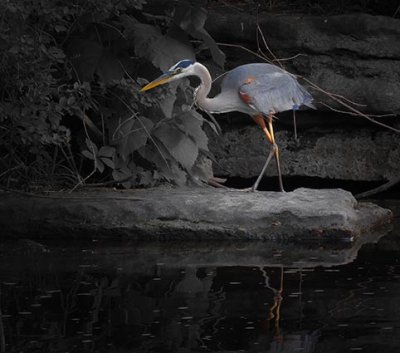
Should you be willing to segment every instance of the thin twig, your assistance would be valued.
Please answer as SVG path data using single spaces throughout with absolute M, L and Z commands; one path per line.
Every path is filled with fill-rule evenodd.
M 373 123 L 393 131 L 400 134 L 400 130 L 390 126 L 386 124 L 373 119 L 373 115 L 363 113 L 357 109 L 350 105 L 362 106 L 361 104 L 354 102 L 343 96 L 333 93 L 327 91 L 323 89 L 303 76 L 297 75 L 293 75 L 303 80 L 311 86 L 316 90 L 322 93 L 343 106 L 349 109 L 354 116 L 359 116 L 364 118 L 368 120 Z M 245 51 L 263 60 L 266 60 L 262 56 L 247 48 L 241 45 L 232 44 L 224 43 L 217 43 L 218 45 L 230 47 L 234 47 Z M 385 116 L 390 116 L 389 114 Z M 374 117 L 379 117 L 378 115 Z
M 238 7 L 236 6 L 234 6 L 228 2 L 223 0 L 220 0 L 220 2 L 224 4 L 226 7 L 234 10 L 241 14 L 243 14 L 244 11 Z
M 103 22 L 96 22 L 96 23 L 110 28 L 114 30 L 124 39 L 126 39 L 125 35 L 116 27 L 107 23 Z
M 2 173 L 0 174 L 0 178 L 1 178 L 5 175 L 13 171 L 24 167 L 23 165 L 18 165 L 12 168 L 8 169 Z
M 99 139 L 103 139 L 103 134 L 97 127 L 93 122 L 87 115 L 86 113 L 82 112 L 81 111 L 80 117 L 84 123 L 84 125 L 87 125 L 90 129 L 91 131 L 95 133 L 95 134 Z
M 83 125 L 86 136 L 90 143 L 90 145 L 92 152 L 94 160 L 94 165 L 93 169 L 89 175 L 88 175 L 83 179 L 79 180 L 79 182 L 68 192 L 71 193 L 76 190 L 79 186 L 84 184 L 96 171 L 98 167 L 97 162 L 97 158 L 95 151 L 94 144 L 90 138 L 87 129 L 86 125 L 83 121 Z
M 395 178 L 380 186 L 364 192 L 355 195 L 356 198 L 363 198 L 368 197 L 387 190 L 397 184 L 400 183 L 400 176 L 396 178 Z
M 122 126 L 133 119 L 137 118 L 138 112 L 135 112 L 127 119 L 119 123 L 119 124 L 114 131 L 112 135 L 112 141 L 113 141 L 117 140 L 115 136 L 116 134 Z M 129 135 L 131 131 L 124 135 L 123 134 L 122 138 Z
M 290 57 L 284 58 L 280 58 L 274 59 L 271 61 L 276 62 L 287 61 L 296 59 L 298 57 L 303 56 L 307 56 L 306 54 L 298 53 Z
M 249 49 L 241 45 L 235 44 L 224 43 L 218 42 L 217 45 L 221 46 L 237 48 L 245 51 L 252 54 L 253 55 L 262 60 L 265 61 L 265 60 L 264 56 L 260 55 Z M 197 41 L 196 41 L 194 42 L 199 42 Z
M 368 105 L 364 104 L 363 104 L 353 101 L 346 97 L 342 95 L 335 93 L 326 91 L 326 94 L 330 96 L 334 96 L 335 97 L 343 100 L 353 105 L 361 107 L 365 107 Z M 301 79 L 305 79 L 303 76 L 299 75 L 295 75 L 295 77 L 301 80 Z
M 105 124 L 104 117 L 102 112 L 100 112 L 100 115 L 102 124 L 102 128 L 103 146 L 107 145 L 106 144 L 105 131 Z
M 149 132 L 144 124 L 139 118 L 137 115 L 137 119 L 142 126 L 147 135 L 150 140 L 154 145 L 168 168 L 170 169 L 168 162 L 162 152 L 160 148 L 157 144 L 154 139 Z M 118 99 L 119 99 L 132 114 L 138 114 L 129 106 L 130 105 L 123 100 L 123 99 L 118 96 L 114 94 L 113 95 Z
M 92 183 L 86 184 L 87 187 L 102 186 L 104 186 L 116 184 L 120 184 L 127 181 L 132 179 L 135 176 L 132 174 L 124 178 L 117 180 L 112 180 L 96 183 Z
M 343 106 L 347 108 L 358 116 L 362 117 L 380 126 L 384 127 L 397 133 L 400 133 L 400 130 L 388 125 L 378 121 L 372 118 L 371 116 L 364 113 L 353 107 L 341 99 L 323 89 L 309 80 L 303 77 L 302 78 L 302 79 L 315 89 L 328 96 L 333 100 L 337 102 Z
M 358 116 L 358 114 L 353 112 L 342 110 L 335 108 L 334 108 L 328 104 L 323 102 L 318 102 L 318 104 L 322 105 L 328 108 L 328 109 L 338 113 L 345 114 L 353 116 Z M 393 117 L 397 115 L 392 113 L 390 114 L 384 114 L 378 115 L 372 114 L 368 114 L 368 116 L 376 118 L 389 117 Z
M 52 166 L 51 167 L 49 178 L 51 180 L 51 184 L 54 185 L 54 182 L 53 177 L 55 172 L 56 164 L 58 163 L 56 163 L 58 155 L 58 146 L 56 145 L 53 152 Z
M 274 60 L 277 61 L 277 59 L 276 57 L 269 47 L 267 43 L 264 35 L 258 23 L 257 24 L 257 30 L 261 37 L 264 45 L 268 52 L 269 52 L 273 59 L 272 61 L 268 59 L 266 60 L 268 61 L 272 64 Z M 278 61 L 279 65 L 282 69 L 284 69 L 283 65 Z
M 74 160 L 72 156 L 72 161 L 70 156 L 68 156 L 64 149 L 62 145 L 60 145 L 60 149 L 66 160 L 69 164 L 70 165 L 72 172 L 73 170 L 75 174 L 78 181 L 82 180 L 81 179 L 81 177 L 77 168 Z M 67 144 L 68 150 L 71 154 L 71 148 L 70 150 L 69 144 Z
M 395 11 L 392 17 L 396 17 L 396 16 L 400 11 L 400 3 L 399 5 Z

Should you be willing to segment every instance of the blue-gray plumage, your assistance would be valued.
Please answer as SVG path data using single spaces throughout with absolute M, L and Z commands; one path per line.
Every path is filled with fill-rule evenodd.
M 272 146 L 271 151 L 260 174 L 251 190 L 256 190 L 263 175 L 272 157 L 275 156 L 278 173 L 280 189 L 283 191 L 279 154 L 279 150 L 275 140 L 272 122 L 274 113 L 290 110 L 296 110 L 302 105 L 313 108 L 311 95 L 304 87 L 299 84 L 294 75 L 274 65 L 263 63 L 246 64 L 235 68 L 224 75 L 222 79 L 220 93 L 212 98 L 208 97 L 212 82 L 209 72 L 203 64 L 189 60 L 182 60 L 174 65 L 165 73 L 141 89 L 143 92 L 162 84 L 188 76 L 197 76 L 202 81 L 196 91 L 195 100 L 198 107 L 210 113 L 224 113 L 232 111 L 238 111 L 251 115 L 257 124 L 261 127 Z

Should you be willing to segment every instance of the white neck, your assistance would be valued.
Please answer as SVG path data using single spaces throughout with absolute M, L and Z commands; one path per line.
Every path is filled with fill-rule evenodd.
M 226 110 L 218 96 L 214 98 L 209 98 L 207 97 L 211 89 L 212 80 L 209 72 L 207 68 L 203 65 L 197 62 L 193 66 L 192 73 L 200 78 L 201 83 L 197 89 L 196 94 L 196 103 L 201 109 L 211 113 L 218 113 L 226 111 Z

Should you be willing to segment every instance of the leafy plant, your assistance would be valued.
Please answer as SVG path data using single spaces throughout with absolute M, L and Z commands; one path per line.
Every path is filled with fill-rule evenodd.
M 172 14 L 159 17 L 150 23 L 145 21 L 152 15 L 143 12 L 144 0 L 85 0 L 71 3 L 62 1 L 48 0 L 27 3 L 19 0 L 10 0 L 0 4 L 2 19 L 0 23 L 0 72 L 2 76 L 0 107 L 0 182 L 7 186 L 35 185 L 76 186 L 92 181 L 102 184 L 119 184 L 128 187 L 155 185 L 164 179 L 179 185 L 204 179 L 211 173 L 209 163 L 205 163 L 208 150 L 203 117 L 191 108 L 193 93 L 187 81 L 164 87 L 146 95 L 140 94 L 139 89 L 144 82 L 139 76 L 151 77 L 157 74 L 157 70 L 163 71 L 182 58 L 195 59 L 195 49 L 189 40 L 190 35 L 209 48 L 216 64 L 223 65 L 225 57 L 204 28 L 206 17 L 205 10 L 188 2 L 181 2 Z

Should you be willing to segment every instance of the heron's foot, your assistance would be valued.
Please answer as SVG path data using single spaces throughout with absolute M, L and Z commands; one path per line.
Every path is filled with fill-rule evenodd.
M 229 189 L 231 189 L 226 186 L 222 184 L 225 183 L 227 179 L 215 177 L 210 177 L 207 182 L 208 182 L 208 185 L 218 188 Z
M 254 185 L 251 187 L 240 189 L 236 189 L 236 190 L 244 192 L 255 192 L 259 191 L 254 187 Z

